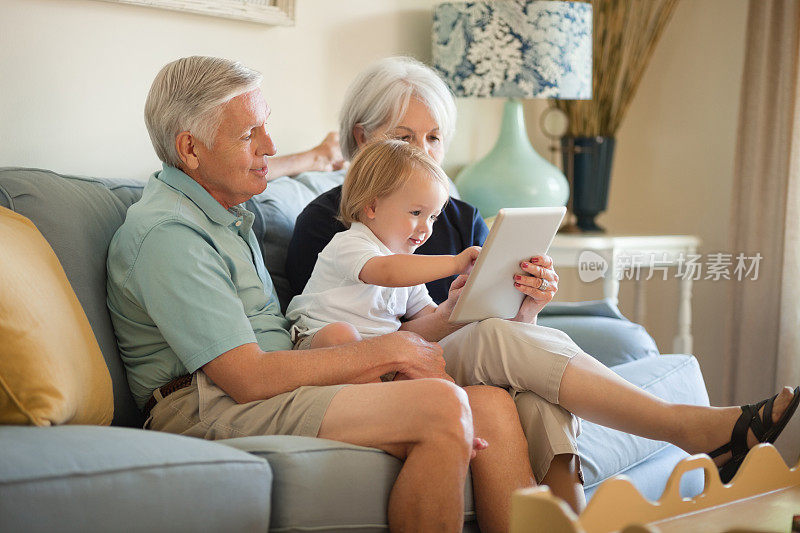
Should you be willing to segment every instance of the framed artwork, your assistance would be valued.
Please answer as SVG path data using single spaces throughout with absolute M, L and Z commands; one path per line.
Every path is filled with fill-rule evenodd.
M 271 25 L 294 25 L 294 8 L 295 0 L 102 0 L 110 2 L 146 6 L 185 12 L 256 22 Z

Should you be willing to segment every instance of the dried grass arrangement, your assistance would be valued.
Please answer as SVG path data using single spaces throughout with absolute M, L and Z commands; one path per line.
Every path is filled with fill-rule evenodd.
M 576 137 L 614 136 L 637 89 L 652 53 L 665 27 L 678 4 L 678 0 L 591 0 L 593 11 L 593 99 L 585 101 L 558 100 L 555 105 L 567 114 L 569 121 L 568 135 Z

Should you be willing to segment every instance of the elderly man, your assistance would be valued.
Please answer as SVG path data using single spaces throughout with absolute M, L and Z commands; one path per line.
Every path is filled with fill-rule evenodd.
M 240 205 L 267 186 L 267 158 L 277 152 L 265 124 L 271 112 L 260 91 L 261 75 L 239 64 L 219 58 L 190 57 L 166 65 L 156 77 L 146 102 L 145 116 L 148 131 L 164 169 L 151 176 L 140 201 L 130 208 L 125 221 L 111 242 L 108 261 L 108 303 L 134 398 L 148 415 L 147 428 L 211 439 L 270 434 L 317 436 L 381 449 L 405 461 L 389 501 L 389 523 L 394 529 L 461 530 L 464 482 L 470 460 L 476 484 L 475 496 L 481 527 L 491 531 L 506 528 L 510 492 L 533 481 L 525 441 L 512 399 L 501 389 L 490 387 L 458 388 L 446 374 L 440 346 L 409 332 L 400 332 L 344 346 L 300 352 L 292 351 L 292 343 L 252 228 L 253 215 Z M 368 383 L 393 370 L 410 379 L 389 383 Z M 454 295 L 464 280 L 456 280 Z

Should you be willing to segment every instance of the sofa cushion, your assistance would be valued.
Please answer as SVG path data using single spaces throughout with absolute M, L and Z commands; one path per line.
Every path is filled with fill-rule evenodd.
M 66 426 L 47 428 L 0 426 L 0 447 L 3 459 L 0 463 L 0 531 L 63 531 L 67 532 L 112 531 L 268 531 L 271 489 L 271 470 L 265 461 L 249 454 L 208 441 L 162 433 L 124 428 L 85 426 Z
M 581 421 L 582 431 L 578 439 L 578 445 L 585 478 L 585 489 L 590 492 L 600 483 L 609 477 L 630 472 L 632 468 L 646 462 L 665 450 L 677 450 L 679 459 L 687 455 L 668 443 L 639 437 L 586 421 Z M 710 405 L 704 382 L 697 360 L 691 355 L 659 355 L 626 363 L 612 368 L 621 377 L 648 392 L 669 402 L 696 405 Z M 675 463 L 649 479 L 640 479 L 639 488 L 648 495 L 661 494 L 668 475 Z
M 63 176 L 47 170 L 12 168 L 1 168 L 0 173 L 0 204 L 32 220 L 55 252 L 88 319 L 104 357 L 112 379 L 114 392 L 114 425 L 140 426 L 144 420 L 135 405 L 127 383 L 106 304 L 106 259 L 109 242 L 124 219 L 128 204 L 108 188 L 110 184 L 133 199 L 141 182 L 130 180 L 101 180 L 71 176 Z
M 401 467 L 401 461 L 380 450 L 323 439 L 303 437 L 267 436 L 232 439 L 217 442 L 246 451 L 268 460 L 273 472 L 273 501 L 270 532 L 305 531 L 340 531 L 344 530 L 375 531 L 388 529 L 387 514 L 389 494 Z M 470 475 L 468 476 L 465 492 L 465 522 L 475 519 Z
M 43 426 L 72 423 L 79 424 L 109 424 L 113 416 L 113 394 L 110 376 L 90 326 L 54 252 L 30 220 L 4 207 L 0 207 L 0 249 L 3 253 L 0 269 L 0 286 L 4 288 L 0 304 L 0 424 L 29 424 Z
M 629 321 L 621 313 L 616 304 L 609 299 L 575 302 L 551 302 L 540 313 L 538 323 L 544 326 L 551 327 L 564 331 L 585 351 L 610 367 L 631 361 L 660 354 L 652 338 L 642 326 Z
M 265 191 L 255 196 L 244 205 L 256 214 L 254 230 L 260 238 L 261 249 L 266 267 L 271 277 L 284 312 L 292 295 L 285 269 L 287 249 L 292 236 L 296 219 L 305 206 L 325 191 L 342 184 L 345 170 L 333 172 L 308 172 L 300 174 L 294 178 L 282 177 L 269 182 Z
M 538 323 L 544 326 L 550 327 L 564 331 L 584 351 L 590 354 L 607 366 L 611 367 L 633 361 L 658 355 L 659 351 L 653 339 L 642 326 L 624 319 L 610 318 L 602 316 L 545 316 L 539 318 Z

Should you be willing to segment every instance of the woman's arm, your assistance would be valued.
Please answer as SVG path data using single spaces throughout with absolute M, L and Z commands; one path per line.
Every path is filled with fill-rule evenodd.
M 480 252 L 481 247 L 473 246 L 456 255 L 428 255 L 396 254 L 385 256 L 374 257 L 366 262 L 359 274 L 359 279 L 368 284 L 389 287 L 406 287 L 423 284 L 434 280 L 466 272 L 474 263 Z
M 343 168 L 344 160 L 338 143 L 338 133 L 330 132 L 321 143 L 308 151 L 282 156 L 276 156 L 269 159 L 268 164 L 269 169 L 267 177 L 268 181 L 284 176 L 291 176 L 310 171 L 331 171 Z

